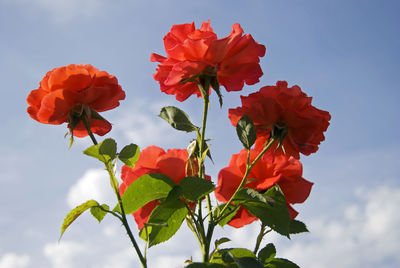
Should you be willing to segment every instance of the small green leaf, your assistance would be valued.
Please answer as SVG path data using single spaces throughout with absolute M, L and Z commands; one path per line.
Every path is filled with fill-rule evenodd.
M 139 146 L 138 146 L 135 144 L 129 144 L 122 149 L 118 156 L 119 159 L 126 165 L 132 168 L 134 168 L 135 164 L 139 158 L 140 152 Z
M 166 241 L 172 237 L 177 231 L 180 227 L 188 212 L 188 211 L 184 203 L 180 199 L 179 189 L 178 191 L 179 187 L 175 187 L 175 188 L 171 190 L 165 201 L 160 203 L 152 212 L 148 220 L 148 224 L 153 224 L 150 231 L 148 230 L 149 236 L 148 234 L 149 247 L 153 246 Z
M 251 147 L 254 143 L 256 139 L 256 132 L 255 127 L 252 120 L 246 115 L 243 115 L 236 125 L 236 128 L 237 134 L 239 138 L 243 145 L 246 149 L 250 149 Z
M 296 220 L 291 220 L 289 230 L 290 234 L 296 234 L 305 232 L 309 232 L 309 231 L 304 223 L 300 221 Z
M 125 212 L 125 214 L 131 214 L 151 201 L 167 197 L 168 194 L 175 185 L 175 183 L 168 177 L 162 174 L 156 173 L 148 174 L 142 176 L 131 183 L 122 196 L 122 200 Z
M 258 254 L 258 258 L 261 262 L 265 264 L 269 262 L 274 258 L 276 254 L 276 250 L 274 245 L 272 243 L 268 243 L 263 249 L 262 248 Z
M 266 196 L 253 189 L 249 188 L 241 188 L 236 194 L 234 198 L 234 200 L 238 201 L 251 202 L 259 202 L 271 205 L 272 206 L 274 205 L 275 201 L 271 198 L 268 196 Z
M 104 163 L 107 163 L 112 160 L 115 159 L 116 155 L 116 144 L 114 140 L 110 138 L 109 138 L 96 145 L 94 145 L 86 149 L 83 153 L 87 155 L 98 159 Z
M 118 213 L 118 214 L 122 214 L 121 208 L 118 202 L 117 204 L 112 211 Z
M 98 202 L 94 200 L 90 200 L 78 206 L 70 211 L 65 218 L 61 227 L 61 231 L 60 240 L 67 228 L 84 212 L 88 209 L 95 206 L 99 206 Z
M 277 232 L 288 237 L 289 237 L 290 216 L 286 204 L 285 198 L 281 190 L 277 184 L 266 191 L 263 195 L 274 200 L 274 205 L 272 206 L 268 204 L 260 202 L 256 202 L 246 203 L 240 204 L 243 206 L 252 214 L 260 219 L 264 225 L 268 226 Z
M 280 258 L 274 258 L 268 263 L 263 267 L 272 268 L 299 268 L 299 266 L 292 262 L 286 259 Z
M 215 248 L 218 248 L 219 246 L 220 245 L 227 242 L 232 241 L 228 238 L 224 237 L 221 238 L 216 240 L 215 243 Z
M 183 111 L 176 107 L 172 106 L 166 106 L 168 107 L 163 107 L 160 112 L 159 117 L 160 117 L 168 122 L 175 129 L 184 131 L 189 132 L 195 131 L 198 128 L 192 124 L 190 120 L 188 115 Z
M 192 263 L 185 267 L 188 268 L 227 268 L 227 266 L 221 264 L 213 263 Z
M 214 89 L 218 96 L 219 100 L 220 107 L 222 107 L 223 104 L 222 95 L 220 91 L 220 85 L 218 81 L 217 77 L 212 77 L 211 81 L 210 82 L 213 89 Z
M 91 206 L 90 211 L 93 217 L 94 217 L 98 220 L 99 224 L 103 219 L 107 213 L 108 212 L 105 212 L 109 210 L 109 206 L 105 204 L 101 205 L 102 209 L 101 208 L 97 206 L 96 207 L 92 207 Z
M 251 251 L 247 249 L 243 248 L 229 248 L 227 249 L 223 249 L 216 252 L 213 257 L 212 262 L 215 263 L 229 265 L 228 267 L 251 268 L 260 268 L 264 266 L 256 259 L 255 254 Z M 235 265 L 232 264 L 237 264 Z
M 184 177 L 180 182 L 180 187 L 182 188 L 183 194 L 188 201 L 197 201 L 201 199 L 201 198 L 215 190 L 213 183 L 207 180 L 196 177 Z

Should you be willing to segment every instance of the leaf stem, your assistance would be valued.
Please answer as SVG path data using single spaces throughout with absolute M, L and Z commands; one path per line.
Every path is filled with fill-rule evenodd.
M 143 268 L 147 268 L 147 263 L 140 250 L 131 230 L 128 223 L 125 213 L 120 193 L 119 194 L 118 185 L 114 185 L 116 181 L 116 180 L 112 166 L 110 162 L 104 162 L 105 166 L 110 176 L 111 181 L 113 189 L 117 197 L 119 206 L 120 206 L 121 212 L 121 217 L 120 219 L 126 230 L 129 237 L 138 256 L 142 264 Z M 84 114 L 81 118 L 86 129 L 94 145 L 97 145 L 98 143 L 91 130 L 88 122 Z

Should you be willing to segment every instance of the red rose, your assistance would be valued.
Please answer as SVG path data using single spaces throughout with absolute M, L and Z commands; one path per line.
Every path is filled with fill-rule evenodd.
M 262 87 L 258 92 L 253 93 L 246 97 L 241 96 L 242 106 L 234 109 L 229 109 L 229 117 L 234 127 L 241 117 L 246 114 L 252 119 L 256 127 L 257 135 L 256 147 L 259 148 L 263 146 L 266 140 L 270 135 L 272 130 L 284 132 L 284 138 L 283 143 L 285 151 L 289 155 L 299 159 L 299 153 L 306 155 L 316 152 L 321 141 L 325 139 L 323 132 L 327 130 L 331 116 L 327 111 L 320 110 L 311 105 L 312 98 L 303 93 L 299 86 L 294 86 L 288 89 L 286 81 L 278 81 L 275 86 L 268 86 Z
M 217 78 L 219 84 L 223 85 L 227 91 L 238 91 L 242 89 L 245 83 L 251 85 L 258 82 L 263 73 L 259 65 L 259 57 L 265 56 L 265 46 L 261 45 L 254 41 L 251 35 L 243 35 L 243 31 L 239 24 L 234 24 L 230 35 L 219 40 L 208 22 L 203 22 L 200 29 L 195 28 L 194 23 L 178 25 L 174 25 L 169 33 L 164 38 L 164 44 L 167 56 L 165 57 L 153 53 L 151 56 L 151 61 L 161 63 L 158 67 L 154 75 L 154 79 L 160 82 L 161 91 L 171 95 L 176 95 L 176 100 L 183 101 L 193 94 L 201 95 L 196 82 L 190 82 L 182 83 L 183 80 L 202 74 Z
M 71 118 L 73 113 L 79 114 L 85 109 L 92 132 L 102 136 L 111 131 L 111 124 L 96 113 L 109 110 L 119 106 L 119 101 L 125 99 L 125 94 L 118 82 L 116 77 L 98 69 L 90 65 L 79 65 L 71 64 L 66 66 L 56 68 L 48 72 L 45 77 L 41 80 L 39 88 L 31 91 L 27 98 L 29 106 L 27 110 L 30 116 L 39 122 L 47 124 L 61 124 L 66 122 L 70 124 L 72 120 Z M 73 129 L 73 135 L 79 137 L 86 137 L 88 134 L 81 120 Z
M 189 167 L 187 150 L 183 149 L 170 149 L 165 152 L 162 148 L 155 146 L 149 146 L 140 152 L 140 156 L 133 169 L 124 165 L 121 172 L 121 177 L 123 181 L 120 186 L 120 193 L 122 195 L 131 183 L 143 175 L 153 173 L 161 173 L 169 177 L 177 184 L 185 177 L 194 175 Z M 157 205 L 159 201 L 152 201 L 132 214 L 134 217 L 139 229 L 143 228 L 153 210 Z M 193 207 L 194 203 L 190 206 Z
M 292 208 L 290 204 L 301 203 L 305 201 L 309 195 L 313 184 L 302 177 L 302 165 L 299 161 L 292 157 L 288 158 L 283 155 L 274 155 L 266 152 L 254 166 L 249 175 L 244 187 L 253 189 L 260 192 L 268 189 L 276 184 L 280 186 L 285 196 L 290 215 L 292 219 L 296 217 L 298 213 Z M 229 165 L 220 171 L 218 177 L 218 184 L 214 194 L 219 201 L 227 203 L 234 193 L 240 184 L 246 170 L 247 156 L 247 150 L 243 149 L 237 154 L 232 155 Z M 234 227 L 238 228 L 250 223 L 257 219 L 245 209 L 241 207 L 236 215 L 228 224 Z M 260 150 L 252 149 L 250 155 L 250 161 L 253 161 L 260 152 Z

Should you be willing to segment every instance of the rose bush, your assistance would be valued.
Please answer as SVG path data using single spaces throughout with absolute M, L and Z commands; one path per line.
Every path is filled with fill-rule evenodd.
M 323 133 L 327 130 L 331 118 L 330 114 L 311 105 L 312 98 L 303 93 L 298 85 L 288 88 L 287 81 L 278 81 L 275 86 L 268 86 L 262 87 L 259 91 L 246 96 L 241 96 L 242 106 L 234 109 L 229 109 L 229 115 L 232 125 L 236 126 L 239 119 L 245 114 L 249 116 L 253 121 L 256 127 L 257 135 L 256 147 L 261 148 L 272 133 L 280 136 L 283 140 L 283 147 L 287 154 L 293 156 L 298 159 L 300 154 L 308 155 L 317 151 L 319 145 L 325 138 Z
M 28 106 L 27 111 L 32 118 L 41 123 L 59 125 L 57 124 L 68 123 L 69 129 L 73 128 L 73 135 L 79 137 L 84 137 L 88 135 L 84 125 L 80 118 L 83 112 L 90 125 L 91 131 L 101 136 L 107 134 L 111 129 L 111 124 L 97 113 L 112 109 L 119 106 L 119 102 L 125 98 L 125 94 L 118 82 L 117 78 L 104 71 L 100 71 L 91 65 L 79 65 L 71 64 L 66 66 L 55 68 L 47 73 L 45 77 L 41 80 L 39 88 L 31 91 L 27 98 Z
M 253 39 L 251 35 L 243 35 L 243 30 L 239 24 L 234 24 L 230 35 L 221 39 L 217 39 L 217 35 L 213 31 L 209 22 L 203 22 L 200 29 L 195 28 L 194 23 L 188 24 L 174 25 L 171 30 L 164 38 L 164 44 L 167 56 L 166 57 L 153 53 L 151 56 L 151 61 L 160 63 L 154 75 L 154 79 L 160 82 L 161 91 L 175 96 L 177 100 L 183 101 L 193 94 L 201 96 L 198 86 L 194 81 L 185 81 L 194 77 L 205 75 L 214 79 L 211 85 L 219 84 L 223 85 L 227 91 L 238 91 L 242 89 L 245 83 L 251 85 L 258 82 L 263 73 L 259 65 L 259 57 L 265 56 L 265 46 L 259 44 Z
M 277 184 L 280 186 L 285 197 L 291 218 L 294 219 L 298 213 L 292 208 L 291 204 L 301 203 L 305 201 L 309 195 L 313 184 L 302 177 L 302 163 L 293 157 L 287 157 L 283 155 L 278 155 L 268 152 L 261 157 L 251 170 L 245 183 L 244 187 L 253 189 L 262 192 Z M 237 154 L 232 155 L 228 166 L 219 171 L 217 187 L 215 191 L 215 195 L 218 200 L 225 203 L 230 199 L 239 186 L 246 171 L 247 155 L 247 150 L 243 149 Z M 258 219 L 245 209 L 241 207 L 237 214 L 228 224 L 234 227 L 239 228 Z M 250 161 L 253 161 L 261 151 L 256 149 L 250 149 Z

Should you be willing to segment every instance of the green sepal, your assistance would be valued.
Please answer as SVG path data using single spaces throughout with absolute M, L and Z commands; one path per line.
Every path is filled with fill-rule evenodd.
M 90 211 L 93 217 L 97 219 L 99 223 L 101 222 L 107 213 L 108 209 L 109 211 L 109 206 L 105 204 L 103 204 L 102 203 L 101 208 L 99 206 L 95 206 L 90 208 Z M 102 208 L 104 209 L 101 209 Z
M 125 214 L 130 214 L 136 211 L 151 201 L 167 197 L 172 188 L 176 185 L 170 178 L 165 175 L 158 173 L 153 173 L 144 175 L 132 182 L 121 197 L 124 208 Z
M 61 239 L 65 231 L 80 215 L 88 209 L 92 207 L 99 206 L 98 202 L 94 200 L 89 200 L 76 207 L 69 212 L 65 218 L 61 227 L 61 234 L 59 240 Z
M 113 139 L 109 138 L 96 145 L 94 145 L 86 149 L 83 153 L 89 156 L 96 158 L 104 163 L 108 163 L 115 159 L 116 155 L 117 147 L 116 143 Z
M 194 125 L 191 122 L 188 115 L 183 111 L 176 107 L 172 106 L 166 106 L 168 107 L 163 107 L 160 112 L 159 117 L 160 117 L 166 121 L 174 128 L 178 130 L 189 132 L 195 131 L 199 128 Z
M 243 115 L 237 123 L 236 128 L 237 134 L 245 149 L 250 149 L 255 142 L 256 138 L 256 132 L 254 124 L 252 120 L 247 115 Z
M 118 158 L 126 165 L 132 168 L 136 167 L 135 166 L 135 164 L 139 158 L 140 152 L 140 147 L 135 144 L 130 144 L 126 146 L 125 146 L 118 155 Z
M 215 188 L 212 182 L 207 180 L 196 177 L 184 177 L 180 182 L 180 186 L 182 190 L 184 196 L 187 200 L 192 201 L 197 201 L 204 197 L 206 195 L 210 193 L 215 190 Z

